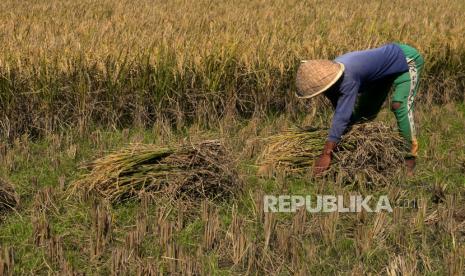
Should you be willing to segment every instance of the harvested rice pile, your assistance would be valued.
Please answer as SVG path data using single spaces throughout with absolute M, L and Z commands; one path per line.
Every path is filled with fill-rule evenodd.
M 396 176 L 403 166 L 406 146 L 402 138 L 396 130 L 380 122 L 371 122 L 353 126 L 351 130 L 343 136 L 341 141 L 336 150 L 331 168 L 325 175 L 337 180 L 345 182 L 364 182 L 368 181 L 378 184 L 386 184 L 390 178 Z M 327 135 L 327 129 L 315 129 L 311 130 L 299 129 L 290 129 L 282 133 L 266 138 L 266 146 L 258 161 L 261 173 L 268 174 L 276 171 L 288 174 L 299 174 L 309 172 L 315 159 L 321 154 Z
M 10 210 L 14 208 L 18 205 L 19 201 L 19 198 L 14 188 L 10 183 L 5 180 L 0 178 L 0 214 L 6 211 Z
M 91 170 L 71 186 L 71 191 L 83 190 L 88 193 L 94 191 L 112 202 L 116 202 L 136 197 L 142 192 L 148 192 L 154 195 L 179 199 L 218 198 L 227 198 L 239 192 L 242 186 L 234 167 L 232 159 L 223 144 L 216 140 L 211 140 L 196 144 L 171 148 L 163 148 L 148 144 L 138 144 L 108 155 L 94 161 L 86 167 Z

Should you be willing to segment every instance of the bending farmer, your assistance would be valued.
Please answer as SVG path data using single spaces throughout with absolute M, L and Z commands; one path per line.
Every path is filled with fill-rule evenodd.
M 334 61 L 328 60 L 313 60 L 303 61 L 298 70 L 296 79 L 297 91 L 297 96 L 301 98 L 310 98 L 323 93 L 331 102 L 335 110 L 329 134 L 322 153 L 315 163 L 314 168 L 314 174 L 318 175 L 330 167 L 332 153 L 344 132 L 353 124 L 361 121 L 374 119 L 381 108 L 388 95 L 390 88 L 394 86 L 391 109 L 395 114 L 400 132 L 410 147 L 410 153 L 406 158 L 406 164 L 409 176 L 413 174 L 418 145 L 415 135 L 415 129 L 413 117 L 414 103 L 415 96 L 417 91 L 424 62 L 422 56 L 411 46 L 403 44 L 391 43 L 378 48 L 361 51 L 351 52 L 338 57 Z

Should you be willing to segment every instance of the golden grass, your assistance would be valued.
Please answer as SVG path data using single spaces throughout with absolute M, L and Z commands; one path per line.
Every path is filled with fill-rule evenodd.
M 463 62 L 465 54 L 464 26 L 461 22 L 465 9 L 465 4 L 462 0 L 430 1 L 417 0 L 393 2 L 380 1 L 300 1 L 294 0 L 214 2 L 205 0 L 195 1 L 102 0 L 96 1 L 22 1 L 7 0 L 0 2 L 0 26 L 2 30 L 0 60 L 0 122 L 3 136 L 10 137 L 25 133 L 40 134 L 65 127 L 76 126 L 83 130 L 96 123 L 108 126 L 147 126 L 162 121 L 179 126 L 193 121 L 211 126 L 227 115 L 250 116 L 285 110 L 305 110 L 294 96 L 294 73 L 300 59 L 331 58 L 348 51 L 373 47 L 392 41 L 401 41 L 415 46 L 425 56 L 424 89 L 419 100 L 444 101 L 451 99 L 463 99 L 464 76 Z
M 4 34 L 0 39 L 2 47 L 3 62 L 60 58 L 63 70 L 69 69 L 65 61 L 80 55 L 85 59 L 98 60 L 111 55 L 118 57 L 122 53 L 126 52 L 133 57 L 145 52 L 162 53 L 164 46 L 174 51 L 181 70 L 183 61 L 194 58 L 194 62 L 198 64 L 215 50 L 235 50 L 247 66 L 258 61 L 276 68 L 282 67 L 294 61 L 285 57 L 324 58 L 350 50 L 375 46 L 388 41 L 397 40 L 414 44 L 422 53 L 429 53 L 428 60 L 433 61 L 449 55 L 448 59 L 458 58 L 455 54 L 463 51 L 463 34 L 465 30 L 461 21 L 465 6 L 461 0 L 431 1 L 416 0 L 396 2 L 374 1 L 363 3 L 354 0 L 344 1 L 299 1 L 295 0 L 251 1 L 242 0 L 217 2 L 208 0 L 192 1 L 181 0 L 167 1 L 128 0 L 66 1 L 53 0 L 45 2 L 4 0 L 0 5 L 0 22 Z M 157 63 L 157 55 L 153 55 L 153 62 Z

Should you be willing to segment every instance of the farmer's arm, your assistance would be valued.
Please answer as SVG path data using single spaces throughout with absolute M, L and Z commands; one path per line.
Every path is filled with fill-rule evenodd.
M 316 160 L 314 168 L 314 174 L 317 175 L 328 169 L 331 161 L 331 155 L 336 145 L 340 140 L 342 135 L 346 129 L 350 121 L 351 116 L 354 108 L 357 96 L 359 86 L 357 82 L 352 81 L 350 82 L 341 84 L 340 91 L 341 91 L 341 95 L 338 100 L 334 115 L 332 120 L 332 124 L 331 128 L 329 132 L 328 138 L 325 144 L 322 155 Z

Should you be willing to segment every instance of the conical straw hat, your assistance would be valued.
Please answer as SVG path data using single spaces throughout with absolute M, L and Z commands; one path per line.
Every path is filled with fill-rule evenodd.
M 322 93 L 331 87 L 340 78 L 344 71 L 344 64 L 329 60 L 309 60 L 307 61 L 303 61 L 299 67 L 297 73 L 296 81 L 297 91 L 296 95 L 300 98 L 310 98 Z

